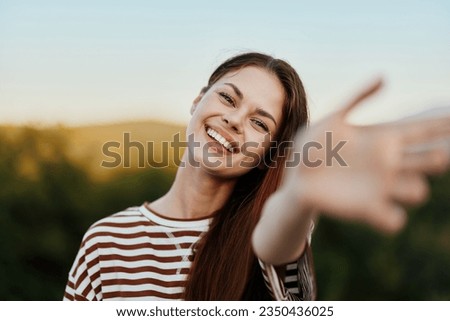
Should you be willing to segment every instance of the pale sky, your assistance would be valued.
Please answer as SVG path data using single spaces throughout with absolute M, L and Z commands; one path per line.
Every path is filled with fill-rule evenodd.
M 340 106 L 353 91 L 377 76 L 383 76 L 387 83 L 383 92 L 358 111 L 354 117 L 364 122 L 390 119 L 428 108 L 450 104 L 450 0 L 408 1 L 379 0 L 375 1 L 226 1 L 222 2 L 202 1 L 100 1 L 0 0 L 0 123 L 66 124 L 74 125 L 142 119 L 158 119 L 181 123 L 188 122 L 191 103 L 216 66 L 231 55 L 250 50 L 265 52 L 290 62 L 297 70 L 307 89 L 313 121 Z

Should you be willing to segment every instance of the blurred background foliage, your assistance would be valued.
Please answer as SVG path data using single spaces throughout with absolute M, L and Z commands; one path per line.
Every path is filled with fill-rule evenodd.
M 111 169 L 108 175 L 95 176 L 92 172 L 92 162 L 84 167 L 80 157 L 73 159 L 73 150 L 87 142 L 72 139 L 73 135 L 67 128 L 40 128 L 26 127 L 14 128 L 2 127 L 0 131 L 0 225 L 1 229 L 0 250 L 0 300 L 61 300 L 69 272 L 83 235 L 89 226 L 97 220 L 127 207 L 141 204 L 159 197 L 169 188 L 176 170 L 172 167 L 164 169 Z M 313 247 L 320 300 L 450 300 L 450 174 L 432 180 L 432 197 L 426 205 L 412 210 L 407 228 L 398 235 L 385 237 L 359 225 L 333 221 L 322 217 L 317 225 L 313 239 Z M 100 145 L 94 144 L 85 160 L 95 158 L 91 154 L 101 154 Z M 94 135 L 96 139 L 105 141 L 105 137 Z

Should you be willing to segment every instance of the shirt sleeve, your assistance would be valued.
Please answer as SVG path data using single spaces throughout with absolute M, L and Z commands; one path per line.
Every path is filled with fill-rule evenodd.
M 96 245 L 89 236 L 88 232 L 83 239 L 78 253 L 70 271 L 63 299 L 65 301 L 91 301 L 102 300 L 99 262 L 99 257 L 98 250 Z
M 273 299 L 283 301 L 308 300 L 315 300 L 316 296 L 316 288 L 311 249 L 311 237 L 314 226 L 314 224 L 312 224 L 310 233 L 308 237 L 305 249 L 300 257 L 294 262 L 292 262 L 283 267 L 280 274 L 280 268 L 266 263 L 259 259 L 258 258 L 266 285 Z

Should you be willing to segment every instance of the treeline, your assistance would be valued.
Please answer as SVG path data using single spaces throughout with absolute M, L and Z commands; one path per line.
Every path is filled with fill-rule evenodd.
M 34 128 L 23 128 L 11 134 L 7 129 L 0 132 L 0 300 L 58 300 L 62 299 L 68 272 L 73 262 L 83 234 L 90 225 L 99 219 L 130 206 L 138 205 L 162 195 L 169 187 L 174 175 L 174 170 L 151 169 L 141 170 L 118 171 L 107 181 L 95 181 L 82 166 L 78 165 L 67 156 L 70 149 L 62 129 L 39 130 Z M 313 245 L 320 300 L 450 300 L 450 174 L 432 181 L 432 197 L 426 205 L 411 211 L 410 221 L 405 231 L 394 237 L 382 236 L 364 227 L 320 218 L 313 239 Z

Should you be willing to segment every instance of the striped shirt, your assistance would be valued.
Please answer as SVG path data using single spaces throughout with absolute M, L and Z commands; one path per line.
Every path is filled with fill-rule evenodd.
M 139 207 L 132 207 L 103 219 L 92 225 L 85 235 L 74 263 L 70 271 L 65 291 L 64 300 L 181 300 L 184 289 L 184 284 L 188 275 L 195 245 L 208 229 L 213 217 L 191 220 L 179 220 L 162 216 L 153 212 L 145 204 Z M 287 265 L 284 279 L 279 278 L 273 266 L 260 262 L 267 287 L 274 298 L 289 300 L 296 299 L 295 295 L 299 293 L 298 283 L 297 263 Z

